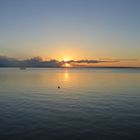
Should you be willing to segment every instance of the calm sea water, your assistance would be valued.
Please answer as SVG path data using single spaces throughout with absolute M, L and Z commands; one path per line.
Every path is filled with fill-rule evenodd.
M 58 140 L 56 139 L 64 140 L 140 140 L 140 70 L 132 69 L 54 69 L 34 69 L 20 70 L 15 68 L 5 69 L 0 69 L 0 140 Z M 56 88 L 60 85 L 60 89 Z

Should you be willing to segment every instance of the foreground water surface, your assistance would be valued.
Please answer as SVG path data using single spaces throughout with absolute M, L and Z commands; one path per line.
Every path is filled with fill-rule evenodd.
M 21 70 L 17 68 L 7 68 L 9 69 L 2 68 L 0 71 L 0 140 L 53 140 L 57 139 L 64 140 L 115 140 L 131 140 L 140 139 L 140 70 L 138 69 L 58 69 L 53 68 L 43 69 L 33 69 Z M 60 89 L 56 88 L 59 86 L 61 87 Z

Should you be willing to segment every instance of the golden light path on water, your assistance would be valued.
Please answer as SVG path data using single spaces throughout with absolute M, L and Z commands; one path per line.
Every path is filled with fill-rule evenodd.
M 68 70 L 66 68 L 64 75 L 65 81 L 68 81 L 69 75 Z

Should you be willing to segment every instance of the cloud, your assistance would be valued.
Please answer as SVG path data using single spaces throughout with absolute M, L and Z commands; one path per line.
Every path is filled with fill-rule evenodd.
M 16 66 L 14 67 L 19 66 L 19 61 L 17 59 L 13 58 L 9 58 L 5 56 L 0 56 L 0 67 L 9 67 Z
M 52 59 L 54 60 L 44 61 L 43 61 L 41 57 L 36 57 L 29 59 L 23 60 L 19 60 L 14 58 L 10 58 L 5 56 L 0 56 L 0 67 L 60 67 L 59 61 Z
M 84 67 L 84 64 L 88 64 L 91 65 L 89 64 L 104 63 L 115 63 L 123 61 L 138 61 L 138 59 L 107 59 L 91 60 L 86 60 L 88 59 L 84 60 L 85 59 L 79 60 L 74 60 L 64 61 L 60 61 L 53 59 L 47 61 L 43 61 L 43 59 L 42 58 L 38 56 L 39 57 L 35 57 L 30 59 L 20 60 L 13 58 L 12 58 L 5 56 L 0 56 L 0 67 L 62 67 L 67 63 L 72 65 L 70 66 L 78 66 L 80 65 Z
M 138 61 L 139 59 L 134 58 L 136 59 L 116 59 L 104 58 L 105 59 L 101 59 L 99 60 L 110 61 L 120 61 L 118 62 L 123 61 Z
M 83 63 L 89 64 L 100 63 L 104 63 L 111 62 L 112 63 L 117 62 L 121 62 L 118 60 L 69 60 L 71 61 L 67 61 L 67 63 L 80 63 L 78 64 Z M 66 63 L 65 60 L 64 63 Z

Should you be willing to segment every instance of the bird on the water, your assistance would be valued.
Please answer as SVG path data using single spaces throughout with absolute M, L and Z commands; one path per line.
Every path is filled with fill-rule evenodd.
M 58 86 L 58 89 L 60 89 L 60 86 Z

